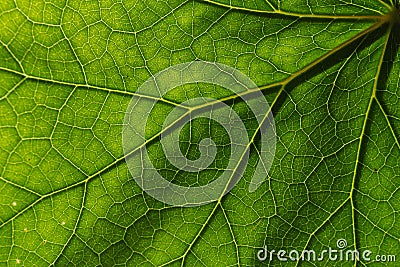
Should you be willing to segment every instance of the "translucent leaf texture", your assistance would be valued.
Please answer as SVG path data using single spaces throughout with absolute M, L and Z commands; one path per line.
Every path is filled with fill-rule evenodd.
M 260 262 L 256 256 L 258 250 L 266 245 L 275 249 L 295 250 L 312 249 L 319 251 L 335 246 L 338 239 L 346 239 L 349 249 L 370 250 L 375 254 L 400 255 L 400 144 L 400 55 L 399 51 L 400 35 L 398 2 L 384 0 L 322 1 L 207 0 L 203 1 L 149 0 L 90 1 L 70 0 L 3 0 L 0 7 L 0 266 L 276 266 L 396 266 L 395 263 L 359 262 Z M 249 161 L 244 176 L 229 194 L 208 205 L 189 208 L 171 207 L 155 200 L 142 191 L 130 175 L 124 159 L 121 130 L 126 109 L 137 88 L 152 75 L 173 65 L 199 60 L 222 63 L 240 70 L 253 80 L 268 100 L 275 118 L 277 138 L 276 156 L 266 181 L 254 193 L 247 190 L 258 159 L 257 137 L 252 144 Z M 200 176 L 186 176 L 173 169 L 162 155 L 157 139 L 164 114 L 175 105 L 197 96 L 225 99 L 245 122 L 249 136 L 258 134 L 254 120 L 237 96 L 222 88 L 200 83 L 177 88 L 162 99 L 148 128 L 148 138 L 155 138 L 153 142 L 145 143 L 161 173 L 176 184 L 199 186 L 213 180 L 226 165 L 226 153 L 221 149 L 210 170 Z M 181 148 L 192 160 L 197 157 L 199 139 L 212 136 L 221 147 L 229 150 L 229 141 L 221 137 L 223 131 L 210 121 L 199 120 L 183 130 Z

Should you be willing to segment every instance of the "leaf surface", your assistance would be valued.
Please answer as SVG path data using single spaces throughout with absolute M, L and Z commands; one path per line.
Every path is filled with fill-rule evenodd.
M 63 1 L 3 0 L 0 7 L 0 265 L 9 266 L 115 266 L 257 266 L 262 264 L 276 266 L 379 266 L 377 261 L 333 262 L 326 259 L 322 262 L 260 262 L 255 254 L 266 245 L 272 249 L 299 250 L 336 248 L 337 239 L 346 239 L 348 249 L 371 250 L 374 255 L 400 255 L 399 209 L 400 163 L 400 92 L 399 23 L 397 2 L 380 0 L 368 1 L 262 1 L 210 1 Z M 148 148 L 152 161 L 166 178 L 177 184 L 199 186 L 215 179 L 225 167 L 229 150 L 220 150 L 212 168 L 201 174 L 188 175 L 173 169 L 162 155 L 158 140 L 167 111 L 194 97 L 208 97 L 224 100 L 243 120 L 251 138 L 249 162 L 243 177 L 230 193 L 205 206 L 186 208 L 168 206 L 152 198 L 140 189 L 127 169 L 122 146 L 122 127 L 126 110 L 133 96 L 150 97 L 136 92 L 140 85 L 153 75 L 173 65 L 196 60 L 216 62 L 236 68 L 251 78 L 266 97 L 274 114 L 277 138 L 275 158 L 266 180 L 254 193 L 247 190 L 259 159 L 258 127 L 240 97 L 223 88 L 201 83 L 181 86 L 162 98 L 151 115 L 153 119 L 146 127 L 147 141 L 140 145 Z M 191 160 L 199 157 L 198 144 L 202 138 L 213 137 L 220 147 L 230 146 L 218 124 L 205 120 L 197 120 L 183 130 L 180 147 Z

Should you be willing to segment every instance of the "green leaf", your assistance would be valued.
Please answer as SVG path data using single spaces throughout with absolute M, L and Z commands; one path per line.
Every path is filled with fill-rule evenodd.
M 399 4 L 397 0 L 309 1 L 250 0 L 163 1 L 3 0 L 0 7 L 0 266 L 167 266 L 396 266 L 396 262 L 376 262 L 376 255 L 400 255 L 400 143 L 400 33 Z M 140 146 L 148 149 L 152 162 L 166 179 L 183 186 L 200 186 L 215 180 L 228 165 L 230 141 L 224 137 L 224 130 L 211 120 L 201 119 L 183 127 L 179 148 L 191 161 L 200 157 L 199 145 L 202 139 L 211 137 L 219 148 L 215 162 L 203 173 L 189 175 L 173 168 L 164 155 L 160 144 L 161 126 L 169 110 L 195 96 L 219 99 L 230 106 L 244 122 L 251 141 L 249 161 L 242 179 L 228 194 L 209 204 L 196 207 L 174 207 L 155 200 L 140 188 L 130 174 L 123 151 L 122 134 L 125 113 L 133 96 L 152 97 L 135 91 L 150 77 L 171 66 L 197 60 L 217 62 L 241 71 L 253 80 L 269 102 L 275 121 L 277 140 L 275 158 L 264 183 L 254 192 L 248 191 L 259 160 L 260 143 L 257 122 L 240 96 L 222 87 L 201 83 L 182 85 L 161 98 L 150 115 L 153 119 L 146 126 L 146 139 Z M 339 238 L 347 240 L 347 249 L 372 252 L 371 260 L 345 261 L 293 262 L 267 261 L 257 260 L 257 252 L 265 246 L 272 250 L 312 250 L 336 249 Z

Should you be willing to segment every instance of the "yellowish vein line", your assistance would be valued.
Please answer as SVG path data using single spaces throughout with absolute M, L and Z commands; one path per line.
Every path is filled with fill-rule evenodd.
M 352 184 L 351 186 L 350 197 L 352 212 L 352 225 L 353 231 L 354 249 L 357 250 L 357 245 L 355 219 L 355 210 L 356 208 L 354 202 L 354 193 L 358 167 L 359 167 L 362 146 L 364 138 L 368 120 L 372 104 L 375 98 L 382 64 L 383 64 L 384 58 L 392 27 L 393 26 L 389 26 L 385 42 L 381 54 L 379 61 L 378 67 L 375 75 L 373 88 L 364 119 L 362 128 L 361 133 L 359 138 L 359 142 L 357 150 L 357 154 L 353 172 Z M 356 261 L 354 265 L 356 267 Z
M 239 7 L 221 3 L 211 0 L 200 0 L 214 5 L 225 7 L 234 10 L 238 10 L 250 12 L 254 13 L 269 14 L 274 14 L 287 16 L 301 18 L 327 19 L 346 19 L 363 20 L 361 19 L 370 20 L 378 20 L 382 18 L 382 15 L 371 16 L 355 15 L 334 15 L 306 14 L 293 12 L 289 12 L 280 10 L 268 11 L 270 10 L 260 10 L 242 7 Z

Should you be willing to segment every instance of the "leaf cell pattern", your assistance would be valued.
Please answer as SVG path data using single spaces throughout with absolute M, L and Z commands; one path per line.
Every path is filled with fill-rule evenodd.
M 343 262 L 259 262 L 256 257 L 257 250 L 265 246 L 276 249 L 295 250 L 313 249 L 319 251 L 335 246 L 338 239 L 346 239 L 349 249 L 370 250 L 376 255 L 400 255 L 399 207 L 400 167 L 400 104 L 399 3 L 394 0 L 294 1 L 272 0 L 231 1 L 221 0 L 153 1 L 133 0 L 103 1 L 87 0 L 3 0 L 0 7 L 0 266 L 259 266 L 392 266 L 396 264 L 373 261 Z M 249 162 L 243 178 L 229 194 L 206 206 L 187 208 L 172 207 L 159 202 L 142 192 L 130 175 L 123 155 L 121 130 L 126 109 L 132 96 L 151 97 L 136 93 L 137 88 L 151 76 L 170 66 L 196 60 L 217 62 L 236 68 L 251 78 L 268 101 L 275 118 L 277 139 L 276 156 L 266 181 L 251 195 L 247 190 L 257 162 L 258 138 L 252 139 Z M 237 110 L 247 127 L 249 136 L 257 134 L 257 129 L 239 95 L 232 95 L 226 89 L 204 84 L 192 84 L 180 88 L 161 99 L 153 121 L 148 125 L 149 136 L 155 140 L 159 137 L 160 115 L 192 97 L 210 97 L 223 100 Z M 157 142 L 142 143 L 153 152 L 153 160 L 159 164 L 160 171 L 177 183 L 197 184 L 214 179 L 224 165 L 223 150 L 213 169 L 201 176 L 186 177 L 169 169 L 166 160 L 160 156 Z M 198 139 L 205 135 L 220 136 L 211 121 L 195 121 L 185 132 L 181 149 L 196 159 Z

